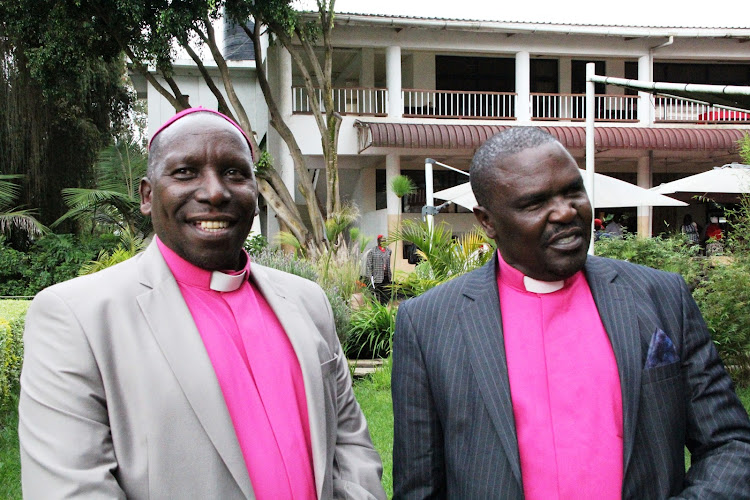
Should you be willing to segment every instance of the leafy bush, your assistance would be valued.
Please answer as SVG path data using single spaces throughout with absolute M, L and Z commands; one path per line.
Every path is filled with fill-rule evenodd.
M 623 238 L 603 238 L 595 243 L 595 251 L 596 255 L 618 259 L 670 272 L 676 272 L 681 274 L 690 287 L 694 288 L 702 277 L 705 271 L 705 260 L 699 257 L 699 246 L 689 245 L 683 235 L 677 235 L 665 237 L 657 236 L 649 238 L 641 238 L 632 233 L 625 233 Z
M 253 234 L 245 240 L 244 249 L 252 256 L 258 255 L 262 250 L 268 247 L 268 241 L 266 237 L 261 234 Z
M 737 258 L 724 263 L 716 263 L 707 276 L 693 293 L 722 359 L 737 385 L 746 385 L 750 383 L 750 261 L 746 258 Z
M 0 296 L 32 296 L 48 286 L 76 277 L 84 264 L 93 259 L 103 250 L 112 251 L 118 243 L 118 237 L 113 235 L 78 237 L 68 234 L 60 235 L 51 233 L 39 239 L 24 253 L 10 248 L 0 236 Z
M 347 357 L 360 359 L 371 358 L 388 358 L 392 350 L 393 337 L 397 307 L 392 304 L 381 304 L 367 294 L 364 298 L 364 305 L 358 309 L 352 311 L 349 334 L 344 344 L 344 351 Z
M 0 305 L 0 404 L 5 405 L 12 399 L 13 395 L 17 392 L 23 356 L 23 338 L 24 318 L 30 302 L 22 300 L 1 300 Z
M 265 248 L 252 258 L 253 262 L 305 278 L 312 281 L 317 281 L 318 275 L 315 266 L 307 260 L 297 258 L 293 255 L 287 254 L 277 249 Z
M 422 260 L 416 267 L 416 272 L 399 281 L 397 295 L 410 296 L 418 295 L 435 286 L 483 265 L 492 257 L 494 244 L 478 226 L 456 239 L 449 224 L 442 222 L 430 229 L 426 223 L 407 220 L 389 239 L 411 241 L 418 249 L 418 254 Z

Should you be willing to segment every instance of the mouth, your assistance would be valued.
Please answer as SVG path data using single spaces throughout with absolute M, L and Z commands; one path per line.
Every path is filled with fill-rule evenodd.
M 198 220 L 193 222 L 193 225 L 200 230 L 211 233 L 215 233 L 227 229 L 230 225 L 229 221 L 223 220 Z
M 579 227 L 561 231 L 551 237 L 548 242 L 548 246 L 554 249 L 562 251 L 571 251 L 576 250 L 584 243 L 583 232 Z

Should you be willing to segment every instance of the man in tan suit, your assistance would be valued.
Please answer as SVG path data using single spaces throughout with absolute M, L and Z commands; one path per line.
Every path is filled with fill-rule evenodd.
M 37 295 L 27 314 L 19 415 L 23 489 L 25 498 L 303 498 L 386 498 L 380 482 L 382 464 L 372 445 L 364 418 L 354 396 L 348 368 L 335 332 L 331 308 L 322 290 L 310 281 L 249 262 L 241 246 L 249 232 L 258 197 L 250 144 L 240 127 L 224 115 L 197 107 L 177 115 L 152 137 L 148 177 L 141 182 L 142 213 L 152 216 L 156 237 L 144 253 L 110 269 L 50 287 Z M 189 281 L 207 278 L 203 287 Z M 266 352 L 288 353 L 269 357 Z

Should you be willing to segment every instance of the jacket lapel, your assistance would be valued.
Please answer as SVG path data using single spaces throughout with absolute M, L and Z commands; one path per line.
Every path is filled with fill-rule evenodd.
M 309 420 L 315 480 L 318 497 L 322 495 L 327 461 L 327 450 L 325 410 L 324 404 L 325 398 L 322 382 L 321 362 L 318 354 L 319 348 L 318 344 L 324 341 L 319 337 L 310 333 L 314 327 L 307 316 L 303 315 L 296 303 L 288 298 L 280 286 L 272 281 L 263 267 L 252 263 L 251 272 L 252 279 L 278 318 L 288 337 L 299 361 L 304 383 Z
M 137 298 L 144 317 L 195 414 L 246 498 L 254 497 L 243 456 L 233 429 L 233 425 L 212 365 L 197 329 L 177 284 L 154 242 L 146 249 L 139 262 L 140 282 L 151 289 Z
M 461 327 L 465 334 L 466 346 L 479 388 L 480 393 L 508 458 L 513 473 L 517 481 L 522 485 L 519 454 L 507 368 L 496 275 L 497 256 L 478 271 L 470 275 L 465 283 L 463 293 L 466 300 L 459 306 Z
M 623 411 L 624 453 L 623 469 L 626 473 L 632 452 L 639 408 L 641 381 L 641 352 L 638 316 L 632 289 L 618 279 L 618 273 L 601 258 L 589 257 L 585 267 L 586 277 L 603 324 L 611 342 L 618 367 L 622 396 Z

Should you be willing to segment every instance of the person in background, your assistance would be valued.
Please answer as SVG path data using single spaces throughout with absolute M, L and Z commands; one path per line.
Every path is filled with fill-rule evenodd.
M 604 233 L 606 233 L 607 237 L 614 238 L 623 238 L 623 226 L 619 221 L 617 216 L 615 215 L 608 224 L 604 227 Z
M 488 139 L 475 153 L 469 175 L 478 206 L 473 209 L 479 223 L 499 249 L 490 263 L 402 303 L 398 311 L 392 359 L 394 426 L 393 478 L 395 499 L 433 498 L 526 500 L 571 499 L 750 499 L 750 421 L 714 348 L 705 323 L 682 277 L 622 261 L 588 255 L 593 213 L 576 160 L 554 137 L 536 127 L 512 127 Z M 685 468 L 685 447 L 692 453 L 690 467 Z
M 140 183 L 141 211 L 151 217 L 156 235 L 146 250 L 130 260 L 97 273 L 52 286 L 38 294 L 27 311 L 19 412 L 19 431 L 24 498 L 281 499 L 386 498 L 381 482 L 382 465 L 353 392 L 349 369 L 336 334 L 331 308 L 321 287 L 310 281 L 251 262 L 243 247 L 258 206 L 251 141 L 229 117 L 203 108 L 190 108 L 174 116 L 151 137 L 147 177 Z
M 595 241 L 597 241 L 601 238 L 603 233 L 604 233 L 604 227 L 602 223 L 601 219 L 597 218 L 595 219 L 594 220 L 594 235 Z
M 700 234 L 699 229 L 697 223 L 693 221 L 691 214 L 685 214 L 681 228 L 681 233 L 684 234 L 690 244 L 697 245 L 700 241 Z
M 391 267 L 391 257 L 392 253 L 391 249 L 384 245 L 384 236 L 380 233 L 377 237 L 377 245 L 369 251 L 366 258 L 365 276 L 380 303 L 387 303 L 390 296 L 390 286 L 392 278 Z

